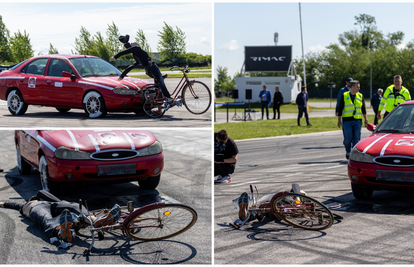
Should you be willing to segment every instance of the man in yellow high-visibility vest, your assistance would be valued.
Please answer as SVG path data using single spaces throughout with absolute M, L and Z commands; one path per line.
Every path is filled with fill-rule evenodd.
M 378 110 L 377 117 L 379 121 L 381 118 L 381 112 L 385 104 L 385 110 L 384 117 L 385 117 L 399 104 L 411 100 L 411 97 L 409 92 L 408 89 L 403 86 L 402 85 L 402 79 L 400 75 L 396 75 L 395 77 L 394 75 L 394 84 L 389 86 L 385 91 L 381 100 Z
M 346 158 L 349 159 L 352 147 L 356 145 L 359 141 L 361 136 L 362 123 L 362 119 L 365 118 L 365 128 L 368 122 L 367 117 L 365 105 L 365 101 L 363 95 L 359 93 L 360 87 L 359 81 L 355 80 L 351 82 L 351 90 L 343 94 L 339 103 L 338 112 L 338 126 L 339 128 L 343 127 L 344 140 L 343 143 L 345 147 L 346 153 Z

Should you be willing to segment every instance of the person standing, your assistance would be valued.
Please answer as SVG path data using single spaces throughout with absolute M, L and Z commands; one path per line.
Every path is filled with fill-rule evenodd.
M 346 159 L 349 159 L 352 147 L 356 145 L 359 141 L 361 136 L 362 123 L 362 119 L 364 118 L 365 126 L 366 127 L 368 122 L 367 117 L 364 98 L 360 92 L 359 94 L 360 86 L 359 81 L 355 80 L 351 84 L 351 91 L 345 92 L 341 97 L 338 109 L 338 127 L 343 129 L 344 137 L 343 143 L 345 147 L 346 153 Z
M 306 86 L 302 86 L 301 93 L 298 94 L 296 99 L 296 103 L 298 106 L 298 115 L 297 122 L 298 126 L 302 126 L 300 124 L 300 120 L 304 113 L 306 119 L 307 125 L 308 126 L 312 126 L 312 124 L 310 124 L 309 119 L 307 108 L 308 99 L 308 95 L 306 91 Z
M 347 84 L 344 87 L 339 90 L 337 97 L 336 111 L 336 116 L 338 116 L 338 109 L 341 98 L 344 93 L 350 91 L 351 86 L 351 82 L 354 80 L 350 77 L 348 78 L 347 78 L 345 82 Z
M 271 95 L 270 91 L 267 90 L 267 86 L 265 85 L 263 85 L 263 90 L 260 92 L 259 97 L 261 101 L 262 121 L 263 120 L 264 112 L 264 108 L 266 108 L 266 115 L 268 121 L 269 119 L 269 103 L 271 103 Z
M 377 93 L 372 96 L 371 101 L 371 105 L 373 109 L 375 115 L 374 118 L 374 124 L 377 125 L 378 125 L 378 120 L 377 116 L 379 105 L 381 101 L 382 97 L 383 89 L 379 88 L 377 91 Z
M 275 90 L 273 101 L 273 119 L 276 119 L 276 112 L 277 110 L 278 116 L 277 120 L 278 119 L 280 119 L 280 106 L 283 102 L 283 96 L 281 92 L 279 91 L 279 87 L 276 87 Z
M 408 89 L 403 86 L 402 85 L 402 78 L 400 75 L 396 75 L 395 77 L 394 75 L 394 84 L 387 87 L 380 102 L 377 115 L 378 120 L 382 119 L 381 118 L 381 112 L 385 104 L 385 110 L 384 117 L 386 117 L 398 104 L 403 103 L 411 99 L 410 93 L 409 93 Z

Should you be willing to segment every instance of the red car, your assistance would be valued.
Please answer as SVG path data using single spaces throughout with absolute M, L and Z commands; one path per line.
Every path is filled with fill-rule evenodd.
M 68 130 L 50 131 L 28 130 L 16 130 L 15 134 L 18 168 L 21 174 L 30 174 L 32 167 L 39 170 L 42 188 L 53 193 L 58 193 L 62 184 L 102 181 L 115 182 L 124 182 L 137 181 L 142 189 L 155 189 L 159 183 L 164 164 L 164 159 L 162 145 L 150 131 L 132 130 Z
M 141 90 L 148 82 L 141 79 L 126 77 L 122 80 L 118 81 L 121 72 L 109 63 L 97 57 L 81 55 L 44 55 L 34 57 L 18 64 L 11 68 L 0 73 L 0 99 L 7 100 L 7 106 L 12 115 L 24 115 L 29 105 L 37 105 L 54 107 L 60 112 L 64 113 L 72 109 L 83 109 L 90 118 L 102 117 L 106 115 L 108 111 L 137 112 L 142 111 L 142 97 Z
M 348 175 L 351 182 L 353 195 L 358 199 L 370 199 L 374 190 L 409 191 L 414 191 L 414 101 L 410 101 L 397 106 L 381 123 L 378 127 L 372 124 L 368 124 L 368 129 L 374 132 L 373 134 L 359 142 L 352 150 L 348 164 Z

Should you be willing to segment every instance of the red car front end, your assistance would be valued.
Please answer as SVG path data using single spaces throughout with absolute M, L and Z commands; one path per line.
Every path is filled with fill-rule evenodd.
M 131 130 L 78 130 L 44 131 L 31 130 L 23 131 L 16 131 L 16 143 L 19 147 L 18 151 L 24 160 L 40 172 L 42 183 L 50 178 L 52 184 L 98 182 L 119 182 L 138 181 L 142 189 L 154 189 L 158 184 L 164 165 L 164 158 L 161 144 L 151 132 L 147 131 L 129 129 Z M 47 166 L 47 178 L 42 170 L 42 163 Z
M 354 196 L 358 199 L 369 199 L 372 195 L 373 191 L 378 190 L 403 191 L 414 191 L 414 102 L 409 102 L 396 107 L 394 111 L 377 127 L 370 125 L 373 130 L 373 134 L 359 142 L 352 150 L 348 164 L 348 175 L 351 182 L 352 189 Z

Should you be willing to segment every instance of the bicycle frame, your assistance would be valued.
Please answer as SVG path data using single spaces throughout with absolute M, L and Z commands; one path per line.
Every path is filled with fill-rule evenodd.
M 194 93 L 194 91 L 191 86 L 193 80 L 190 80 L 187 75 L 186 73 L 187 73 L 190 71 L 186 68 L 188 68 L 188 64 L 185 68 L 181 69 L 177 66 L 174 66 L 169 69 L 172 70 L 178 68 L 183 74 L 183 76 L 180 81 L 177 85 L 173 92 L 172 91 L 171 95 L 174 100 L 177 99 L 180 94 L 187 84 L 188 84 L 192 95 L 196 98 L 196 96 Z M 144 90 L 147 88 L 155 86 L 158 87 L 158 84 L 147 84 L 142 88 L 140 89 Z M 162 98 L 156 99 L 159 100 L 164 100 L 163 96 Z M 162 94 L 159 95 L 162 96 Z
M 111 225 L 95 228 L 91 219 L 81 212 L 82 217 L 89 221 L 91 236 L 92 234 L 92 241 L 88 249 L 83 253 L 89 253 L 94 245 L 95 239 L 94 232 L 107 232 L 115 230 L 121 230 L 123 235 L 125 236 L 125 230 L 129 230 L 143 228 L 161 228 L 163 225 L 153 226 L 145 226 L 127 227 L 127 222 L 138 214 L 154 208 L 158 208 L 166 206 L 164 202 L 156 202 L 158 203 L 153 203 L 137 209 L 130 213 L 125 211 L 121 211 L 121 219 L 123 219 L 122 223 L 117 222 L 117 223 Z M 137 220 L 135 221 L 140 222 L 147 220 L 158 220 L 158 218 L 146 218 Z M 94 216 L 101 214 L 106 210 L 104 209 L 94 214 Z M 81 206 L 81 200 L 80 203 Z

